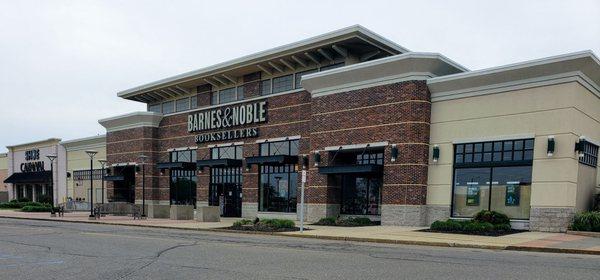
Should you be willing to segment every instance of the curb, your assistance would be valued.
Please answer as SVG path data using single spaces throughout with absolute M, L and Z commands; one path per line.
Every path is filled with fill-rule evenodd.
M 387 244 L 410 245 L 423 246 L 442 247 L 463 248 L 476 249 L 497 250 L 516 251 L 535 252 L 552 253 L 575 254 L 600 255 L 600 251 L 581 249 L 557 248 L 523 246 L 507 245 L 509 246 L 497 245 L 465 244 L 463 243 L 445 242 L 423 241 L 383 239 L 352 237 L 334 236 L 312 235 L 300 235 L 296 233 L 291 234 L 282 232 L 238 231 L 214 228 L 210 229 L 200 228 L 184 228 L 152 225 L 126 224 L 107 222 L 79 221 L 61 220 L 41 218 L 9 217 L 5 216 L 0 216 L 2 218 L 24 220 L 52 221 L 56 222 L 73 223 L 79 223 L 103 225 L 126 226 L 148 228 L 170 229 L 196 231 L 213 232 L 235 234 L 242 234 L 265 235 L 285 237 L 302 238 L 327 240 Z

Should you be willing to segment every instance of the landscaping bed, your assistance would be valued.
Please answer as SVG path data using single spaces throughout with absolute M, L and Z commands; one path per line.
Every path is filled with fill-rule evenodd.
M 571 228 L 573 231 L 594 232 L 600 232 L 600 211 L 591 211 L 587 212 L 584 212 L 576 214 Z
M 429 229 L 421 230 L 427 232 L 432 232 L 475 235 L 490 236 L 500 236 L 517 233 L 524 232 L 524 230 L 516 230 L 511 228 L 509 218 L 504 214 L 493 211 L 481 211 L 475 215 L 475 217 L 471 220 L 455 220 L 449 219 L 445 221 L 437 221 L 432 224 Z
M 319 220 L 318 222 L 314 223 L 314 225 L 330 226 L 351 227 L 373 226 L 380 225 L 380 222 L 376 221 L 373 221 L 368 218 L 364 217 L 351 217 L 339 218 L 327 217 Z
M 0 209 L 19 209 L 24 212 L 52 212 L 52 206 L 48 203 L 32 202 L 28 200 L 22 199 L 20 200 L 12 200 L 6 203 L 0 203 Z
M 286 219 L 260 219 L 256 218 L 255 220 L 244 219 L 237 221 L 230 227 L 226 227 L 225 229 L 239 231 L 247 231 L 270 232 L 286 232 L 299 231 L 299 228 L 295 226 L 294 221 Z

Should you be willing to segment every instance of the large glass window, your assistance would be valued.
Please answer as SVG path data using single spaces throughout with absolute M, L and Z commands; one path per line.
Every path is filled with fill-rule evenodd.
M 380 207 L 381 197 L 380 193 L 382 181 L 381 176 L 366 176 L 346 175 L 342 177 L 342 195 L 341 214 L 364 215 L 380 215 Z
M 286 164 L 282 165 L 260 165 L 259 199 L 259 211 L 274 212 L 296 212 L 298 173 L 295 164 Z M 261 143 L 259 147 L 261 156 L 286 155 L 296 156 L 299 152 L 299 140 L 291 140 L 289 141 L 282 141 Z
M 512 219 L 529 219 L 530 205 L 533 150 L 534 139 L 521 139 L 515 140 L 480 142 L 460 144 L 455 145 L 453 197 L 452 202 L 453 206 L 452 217 L 470 217 L 482 210 L 492 210 L 506 214 Z
M 241 216 L 242 175 L 242 171 L 241 167 L 211 167 L 211 173 L 209 189 L 209 206 L 220 206 L 221 215 L 229 217 L 237 217 Z M 236 146 L 232 146 L 216 147 L 211 149 L 211 159 L 243 159 L 243 145 L 238 145 Z
M 148 107 L 148 111 L 151 112 L 160 113 L 162 112 L 161 108 L 161 104 L 160 103 L 158 104 L 149 105 Z
M 271 94 L 271 81 L 270 79 L 268 80 L 262 80 L 260 83 L 260 91 L 261 95 L 266 95 Z
M 193 109 L 197 108 L 198 106 L 197 102 L 198 102 L 197 96 L 195 95 L 190 98 L 190 108 Z
M 184 98 L 176 101 L 176 111 L 178 112 L 188 110 L 190 109 L 190 102 L 189 98 Z
M 302 76 L 309 74 L 314 73 L 318 71 L 317 69 L 311 69 L 313 70 L 302 71 L 304 72 L 299 72 L 295 74 L 295 88 L 298 89 L 302 87 L 301 84 L 301 80 Z
M 196 205 L 196 191 L 197 179 L 195 170 L 186 170 L 172 169 L 170 172 L 170 202 L 174 205 Z M 196 162 L 197 156 L 196 150 L 185 150 L 183 151 L 174 151 L 170 153 L 171 162 Z
M 162 113 L 165 114 L 173 113 L 175 109 L 174 106 L 174 101 L 167 101 L 169 102 L 164 102 L 162 105 Z
M 214 159 L 242 159 L 243 157 L 243 146 L 239 145 L 235 146 L 231 146 L 217 147 L 211 149 L 211 158 Z
M 292 90 L 293 88 L 293 75 L 285 75 L 287 76 L 276 77 L 278 78 L 273 78 L 272 83 L 272 91 L 273 93 L 277 93 Z

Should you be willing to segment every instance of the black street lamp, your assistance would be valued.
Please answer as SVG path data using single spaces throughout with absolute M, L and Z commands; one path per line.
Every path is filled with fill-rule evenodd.
M 101 165 L 101 176 L 102 192 L 102 196 L 101 203 L 104 204 L 104 181 L 105 167 L 107 163 L 107 160 L 101 159 L 102 160 L 98 160 Z
M 142 213 L 141 217 L 144 218 L 146 217 L 145 212 L 145 163 L 148 156 L 146 156 L 142 154 L 138 157 L 141 163 L 142 175 Z
M 94 156 L 98 153 L 97 151 L 89 150 L 88 151 L 84 151 L 87 153 L 90 158 L 90 212 L 89 219 L 95 219 L 94 211 L 93 206 L 93 160 Z
M 52 154 L 45 156 L 50 160 L 51 174 L 51 178 L 52 194 L 52 207 L 54 207 L 55 206 L 54 201 L 54 189 L 53 172 L 53 163 L 54 161 L 57 157 L 57 155 Z

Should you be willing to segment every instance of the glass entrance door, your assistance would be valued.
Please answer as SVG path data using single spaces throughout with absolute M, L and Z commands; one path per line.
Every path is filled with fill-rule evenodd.
M 223 167 L 219 168 L 211 168 L 211 182 L 209 188 L 209 205 L 214 206 L 220 206 L 221 212 L 221 216 L 228 217 L 241 217 L 242 199 L 242 183 L 241 167 Z

